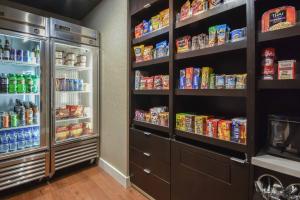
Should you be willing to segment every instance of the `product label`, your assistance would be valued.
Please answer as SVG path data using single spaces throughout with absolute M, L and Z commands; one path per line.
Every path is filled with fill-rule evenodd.
M 287 15 L 286 10 L 282 10 L 282 11 L 270 13 L 269 19 L 270 17 L 269 26 L 270 27 L 271 27 L 277 24 L 282 22 L 286 22 L 287 20 Z

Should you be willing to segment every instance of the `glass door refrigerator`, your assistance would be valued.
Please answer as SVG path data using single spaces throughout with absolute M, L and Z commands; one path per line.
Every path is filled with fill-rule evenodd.
M 55 171 L 86 161 L 95 161 L 99 156 L 99 97 L 99 88 L 98 83 L 99 75 L 99 34 L 97 31 L 56 19 L 50 18 L 50 37 L 52 81 L 52 98 L 51 105 L 52 109 L 51 152 L 51 176 Z
M 50 118 L 48 105 L 50 96 L 48 90 L 50 83 L 49 78 L 45 78 L 49 74 L 48 67 L 49 52 L 48 29 L 48 22 L 47 18 L 39 16 L 4 6 L 0 6 L 0 191 L 15 186 L 34 180 L 41 179 L 49 175 L 50 158 L 49 153 L 49 118 Z

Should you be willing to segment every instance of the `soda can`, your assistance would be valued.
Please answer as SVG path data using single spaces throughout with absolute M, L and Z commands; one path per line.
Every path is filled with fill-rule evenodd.
M 0 134 L 0 153 L 7 153 L 9 150 L 9 136 L 7 136 L 6 132 L 8 131 L 1 131 Z
M 16 130 L 12 130 L 8 132 L 9 134 L 9 151 L 16 151 L 17 149 L 17 132 Z
M 25 142 L 24 129 L 18 129 L 17 132 L 17 142 L 18 146 L 17 149 L 20 150 L 24 149 L 25 147 Z

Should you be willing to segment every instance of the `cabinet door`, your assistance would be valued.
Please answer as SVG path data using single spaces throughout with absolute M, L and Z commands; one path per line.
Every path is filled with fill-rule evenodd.
M 174 200 L 197 200 L 201 199 L 218 200 L 244 200 L 248 199 L 249 175 L 249 165 L 240 163 L 235 161 L 228 156 L 223 155 L 197 147 L 174 141 L 171 146 L 172 146 L 171 170 L 172 172 L 171 186 L 172 198 Z

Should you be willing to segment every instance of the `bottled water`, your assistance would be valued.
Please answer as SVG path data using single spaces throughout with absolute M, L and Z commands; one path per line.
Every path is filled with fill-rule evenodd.
M 9 151 L 16 151 L 17 149 L 17 130 L 10 130 L 12 131 L 8 131 L 7 133 L 9 136 Z
M 24 129 L 18 129 L 17 132 L 18 149 L 19 150 L 20 150 L 24 149 L 26 145 L 25 146 L 25 142 Z
M 40 144 L 40 132 L 39 127 L 33 127 L 32 130 L 32 136 L 33 146 L 39 146 Z
M 32 139 L 32 135 L 31 137 L 32 133 L 32 129 L 28 128 L 24 129 L 25 144 L 25 147 L 28 148 L 32 147 L 32 142 L 33 144 Z
M 0 131 L 0 153 L 5 153 L 9 151 L 9 137 L 7 136 L 6 131 L 2 131 L 1 133 Z

